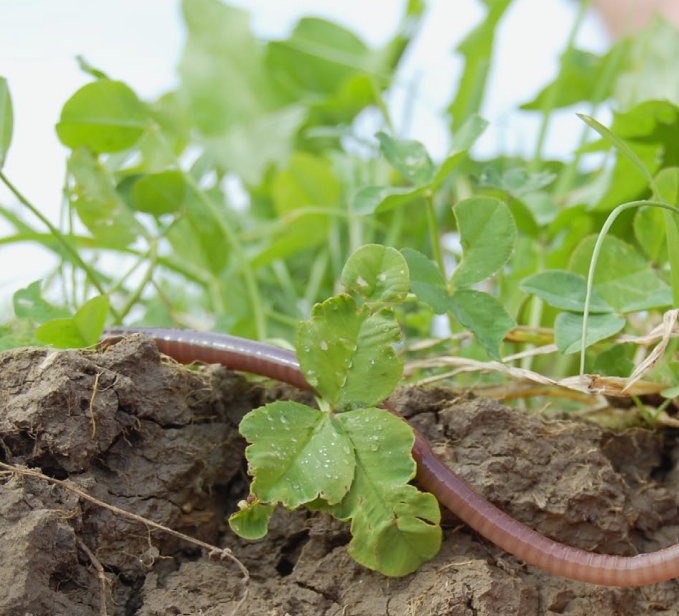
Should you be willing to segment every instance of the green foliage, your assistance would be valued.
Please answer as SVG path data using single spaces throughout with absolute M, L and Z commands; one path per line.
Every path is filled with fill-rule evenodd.
M 254 476 L 252 490 L 262 502 L 280 503 L 289 508 L 295 508 L 320 497 L 330 505 L 340 502 L 348 491 L 354 477 L 355 463 L 351 436 L 347 434 L 338 418 L 330 414 L 293 402 L 275 402 L 250 413 L 241 421 L 240 433 L 251 443 L 247 450 L 247 457 L 250 471 Z
M 176 170 L 168 170 L 157 173 L 150 173 L 134 182 L 131 189 L 131 204 L 136 211 L 148 213 L 156 217 L 166 214 L 180 213 L 190 194 L 190 189 L 182 173 Z
M 97 153 L 111 153 L 126 150 L 132 146 L 140 139 L 146 128 L 149 118 L 146 107 L 141 103 L 134 92 L 125 83 L 104 79 L 100 79 L 82 87 L 67 101 L 62 110 L 61 117 L 56 129 L 61 142 L 72 149 L 86 147 Z
M 37 323 L 41 323 L 58 318 L 67 317 L 69 314 L 67 310 L 63 308 L 54 306 L 48 302 L 42 297 L 41 286 L 41 281 L 35 281 L 27 287 L 23 289 L 19 289 L 13 296 L 13 305 L 16 316 L 21 319 L 27 319 Z
M 401 378 L 402 366 L 392 347 L 402 338 L 392 309 L 382 306 L 402 303 L 409 283 L 406 260 L 393 248 L 368 244 L 351 256 L 341 278 L 365 301 L 361 309 L 350 295 L 339 295 L 315 306 L 311 320 L 300 325 L 296 351 L 304 374 L 322 398 L 319 410 L 293 402 L 276 402 L 252 411 L 241 421 L 240 432 L 250 444 L 245 452 L 253 480 L 249 499 L 239 504 L 239 510 L 229 519 L 233 530 L 245 537 L 256 538 L 264 533 L 274 504 L 294 508 L 304 504 L 316 510 L 323 509 L 342 520 L 351 521 L 352 540 L 348 551 L 359 563 L 388 575 L 405 575 L 436 554 L 441 543 L 440 514 L 435 498 L 407 484 L 415 475 L 415 463 L 411 455 L 415 435 L 406 423 L 383 409 L 373 407 L 388 396 Z
M 576 312 L 584 312 L 586 293 L 586 277 L 562 270 L 547 270 L 525 278 L 521 284 L 521 290 L 535 295 L 550 305 L 561 310 Z M 590 313 L 605 313 L 612 312 L 613 308 L 607 304 L 595 289 L 589 307 Z
M 375 307 L 385 304 L 401 304 L 406 298 L 408 291 L 408 265 L 403 256 L 399 252 L 380 245 L 365 245 L 353 254 L 344 266 L 341 277 L 342 284 L 350 291 L 362 296 L 371 306 Z
M 581 347 L 583 326 L 583 315 L 574 313 L 564 312 L 557 316 L 555 323 L 555 342 L 560 351 L 566 354 L 580 351 Z M 589 317 L 585 345 L 589 346 L 599 341 L 610 337 L 621 331 L 625 324 L 626 320 L 613 314 L 594 314 Z
M 647 260 L 630 244 L 613 236 L 605 238 L 598 260 L 594 281 L 594 289 L 605 302 L 621 313 L 631 313 L 649 309 L 667 307 L 672 304 L 671 291 L 659 276 L 649 269 Z M 569 265 L 571 271 L 582 276 L 587 276 L 592 258 L 596 236 L 587 236 L 572 254 Z
M 402 175 L 411 185 L 407 187 L 395 186 L 366 186 L 356 194 L 354 202 L 354 212 L 364 215 L 386 212 L 413 202 L 429 195 L 437 190 L 463 160 L 474 143 L 486 128 L 488 122 L 473 114 L 460 129 L 452 143 L 451 151 L 443 162 L 438 167 L 433 164 L 422 143 L 411 140 L 396 140 L 383 133 L 377 134 L 380 144 L 380 150 L 392 167 Z
M 487 78 L 490 71 L 495 29 L 510 4 L 512 0 L 482 0 L 488 9 L 485 19 L 458 45 L 457 51 L 461 53 L 465 61 L 465 68 L 457 89 L 457 94 L 447 110 L 453 118 L 454 127 L 460 126 L 470 116 L 480 110 L 484 95 Z
M 105 296 L 97 296 L 88 301 L 70 318 L 60 318 L 52 319 L 44 323 L 36 330 L 35 335 L 39 341 L 60 348 L 84 347 L 95 345 L 101 337 L 109 308 L 109 298 Z
M 127 85 L 79 57 L 80 67 L 92 80 L 65 102 L 56 131 L 69 153 L 61 224 L 55 225 L 11 183 L 3 168 L 12 142 L 13 110 L 8 84 L 0 77 L 0 178 L 15 203 L 0 205 L 0 215 L 7 229 L 2 245 L 35 242 L 58 257 L 58 267 L 14 295 L 15 320 L 0 328 L 0 349 L 38 342 L 70 347 L 94 344 L 105 321 L 190 326 L 197 321 L 213 329 L 247 337 L 295 340 L 301 366 L 322 399 L 321 411 L 282 402 L 259 409 L 243 422 L 253 483 L 252 493 L 230 520 L 233 528 L 248 538 L 262 537 L 276 504 L 322 509 L 351 522 L 354 539 L 349 549 L 358 561 L 391 575 L 407 573 L 435 552 L 440 541 L 436 503 L 407 484 L 415 470 L 409 452 L 413 436 L 401 422 L 376 407 L 402 379 L 403 357 L 419 356 L 434 333 L 444 339 L 433 349 L 483 361 L 544 347 L 522 355 L 521 366 L 557 379 L 577 373 L 570 354 L 581 350 L 581 369 L 606 375 L 629 376 L 638 358 L 637 347 L 618 334 L 647 335 L 679 301 L 679 94 L 676 65 L 679 34 L 659 18 L 635 38 L 619 41 L 603 56 L 577 49 L 578 18 L 553 80 L 522 111 L 540 115 L 543 124 L 531 160 L 503 155 L 480 161 L 472 147 L 489 124 L 480 115 L 493 56 L 494 36 L 511 0 L 483 0 L 485 17 L 456 48 L 465 64 L 448 109 L 452 132 L 447 155 L 436 159 L 422 142 L 404 135 L 388 104 L 401 82 L 398 68 L 422 21 L 425 2 L 410 0 L 391 39 L 373 49 L 347 28 L 320 18 L 304 17 L 282 40 L 264 40 L 251 31 L 249 13 L 216 0 L 182 0 L 181 5 L 187 32 L 176 88 L 154 100 L 143 100 Z M 541 148 L 555 119 L 552 111 L 574 105 L 584 122 L 582 145 L 563 161 L 545 160 Z M 671 343 L 667 361 L 658 361 L 644 379 L 660 382 L 669 396 L 679 376 Z M 603 106 L 613 111 L 610 126 L 597 121 Z M 376 136 L 365 132 L 365 116 L 377 119 Z M 559 357 L 543 355 L 555 342 Z M 464 387 L 471 382 L 462 374 L 455 377 Z
M 487 279 L 507 263 L 516 243 L 516 224 L 508 207 L 501 201 L 490 198 L 472 198 L 458 203 L 453 210 L 456 218 L 463 251 L 463 257 L 452 278 L 453 283 L 459 287 L 467 287 Z
M 11 142 L 13 130 L 13 111 L 11 98 L 7 82 L 4 77 L 0 77 L 0 170 L 3 167 Z

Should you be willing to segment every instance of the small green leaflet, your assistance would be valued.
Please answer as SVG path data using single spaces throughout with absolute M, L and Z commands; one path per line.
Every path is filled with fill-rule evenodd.
M 581 350 L 583 315 L 565 312 L 558 315 L 555 321 L 555 342 L 560 351 L 567 354 L 577 352 Z M 599 341 L 610 337 L 622 330 L 625 325 L 626 320 L 613 314 L 592 314 L 588 316 L 587 327 L 587 334 L 585 345 L 587 347 Z
M 433 164 L 423 145 L 416 141 L 397 141 L 382 133 L 378 133 L 382 151 L 390 164 L 414 185 L 408 187 L 396 186 L 367 186 L 359 190 L 354 199 L 353 211 L 361 216 L 388 211 L 433 194 L 464 159 L 468 151 L 487 126 L 487 121 L 474 113 L 454 135 L 451 152 L 437 169 Z
M 665 227 L 666 219 L 665 210 L 655 207 L 648 206 L 639 208 L 635 214 L 633 224 L 635 237 L 639 245 L 649 258 L 656 264 L 666 263 L 668 259 L 667 244 L 667 236 Z M 668 167 L 659 172 L 655 179 L 660 194 L 654 194 L 653 199 L 673 205 L 679 204 L 679 167 Z M 679 224 L 679 217 L 672 214 L 671 219 L 676 228 Z
M 603 300 L 621 314 L 672 305 L 671 290 L 656 274 L 642 255 L 630 244 L 614 236 L 608 235 L 605 239 L 599 256 L 594 279 L 594 287 Z M 570 270 L 582 276 L 587 276 L 594 247 L 596 236 L 587 236 L 577 247 L 572 254 L 569 266 Z
M 378 404 L 390 395 L 402 376 L 402 363 L 391 346 L 401 340 L 401 332 L 391 309 L 382 309 L 373 314 L 366 305 L 359 309 L 355 301 L 348 295 L 339 295 L 315 306 L 312 313 L 312 319 L 300 324 L 296 348 L 300 365 L 308 381 L 334 409 L 343 411 Z
M 412 202 L 426 195 L 428 190 L 428 186 L 410 187 L 368 186 L 359 190 L 354 198 L 353 209 L 356 214 L 361 215 L 367 215 L 389 211 Z
M 332 415 L 295 402 L 287 401 L 273 403 L 254 410 L 243 419 L 240 425 L 240 433 L 252 444 L 245 450 L 250 472 L 254 477 L 251 490 L 263 503 L 281 503 L 290 509 L 320 497 L 330 504 L 338 503 L 345 495 L 352 484 L 355 463 L 352 445 L 341 424 Z
M 516 223 L 507 205 L 498 199 L 487 197 L 475 197 L 459 202 L 453 209 L 458 225 L 463 252 L 463 258 L 453 275 L 452 280 L 456 287 L 467 287 L 484 280 L 496 272 L 507 263 L 517 241 Z
M 434 165 L 426 149 L 422 143 L 412 140 L 401 140 L 395 139 L 382 132 L 378 132 L 376 136 L 380 143 L 380 149 L 389 163 L 405 178 L 411 183 L 415 185 L 430 184 L 434 176 Z
M 148 112 L 145 106 L 128 86 L 121 82 L 107 79 L 100 79 L 84 86 L 73 95 L 63 107 L 60 120 L 56 127 L 59 138 L 64 145 L 73 149 L 84 146 L 98 153 L 115 153 L 130 148 L 140 139 L 146 128 L 149 120 Z
M 435 263 L 422 254 L 412 249 L 404 249 L 402 253 L 407 262 L 410 273 L 410 285 L 413 293 L 421 300 L 429 304 L 436 314 L 444 314 L 448 311 L 450 296 L 446 287 L 445 279 Z
M 393 248 L 375 244 L 368 244 L 357 250 L 347 261 L 341 275 L 341 281 L 347 289 L 362 296 L 373 308 L 387 304 L 401 304 L 406 298 L 409 288 L 409 280 L 408 265 L 402 254 Z
M 51 319 L 66 317 L 70 314 L 66 308 L 55 306 L 43 299 L 41 289 L 43 281 L 39 280 L 32 283 L 27 287 L 19 290 L 14 293 L 13 300 L 14 311 L 17 318 L 25 318 L 37 323 L 42 323 Z
M 276 506 L 275 504 L 263 504 L 257 500 L 253 502 L 243 501 L 238 502 L 239 511 L 233 514 L 229 518 L 229 524 L 232 530 L 238 535 L 246 539 L 253 540 L 261 539 L 267 534 L 269 522 Z
M 0 77 L 0 170 L 3 167 L 11 142 L 13 130 L 13 113 L 12 102 L 8 85 L 5 77 Z
M 82 306 L 72 318 L 60 318 L 47 321 L 36 330 L 35 335 L 38 340 L 46 344 L 50 344 L 57 348 L 80 348 L 95 345 L 98 341 L 103 331 L 105 322 L 109 307 L 109 296 L 98 296 L 91 299 Z
M 126 246 L 133 242 L 142 229 L 123 199 L 118 193 L 103 167 L 91 152 L 83 147 L 72 152 L 67 167 L 76 182 L 73 191 L 73 198 L 79 217 L 91 233 L 100 241 L 117 246 Z
M 451 150 L 438 169 L 434 178 L 431 184 L 431 189 L 436 190 L 465 158 L 469 150 L 485 130 L 488 125 L 488 121 L 476 114 L 472 114 L 454 133 L 451 146 Z
M 340 504 L 328 510 L 339 519 L 352 519 L 352 540 L 348 551 L 359 563 L 388 575 L 397 576 L 409 573 L 438 552 L 441 543 L 440 514 L 438 503 L 433 495 L 418 492 L 413 486 L 405 485 L 415 474 L 415 463 L 410 454 L 415 436 L 405 422 L 382 409 L 367 408 L 337 416 L 356 451 L 356 471 L 351 490 Z
M 489 356 L 500 361 L 500 345 L 507 332 L 516 327 L 516 323 L 503 306 L 496 298 L 486 293 L 470 289 L 463 289 L 455 292 L 450 300 L 450 310 L 454 317 L 466 328 L 473 332 L 478 341 L 482 344 Z
M 182 172 L 178 170 L 168 170 L 162 172 L 148 174 L 134 182 L 131 191 L 132 204 L 135 210 L 147 213 L 157 217 L 162 215 L 175 213 L 181 210 L 190 194 L 190 190 Z
M 552 306 L 559 309 L 576 312 L 584 312 L 586 289 L 587 285 L 584 277 L 573 273 L 561 270 L 545 270 L 524 279 L 520 285 L 521 290 L 535 295 Z M 594 289 L 589 308 L 590 313 L 604 313 L 613 312 L 613 308 L 606 303 Z

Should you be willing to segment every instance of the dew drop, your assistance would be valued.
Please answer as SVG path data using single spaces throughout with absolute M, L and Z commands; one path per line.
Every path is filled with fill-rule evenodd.
M 327 351 L 329 347 L 327 341 L 323 340 L 322 340 L 320 344 L 320 347 L 323 351 Z

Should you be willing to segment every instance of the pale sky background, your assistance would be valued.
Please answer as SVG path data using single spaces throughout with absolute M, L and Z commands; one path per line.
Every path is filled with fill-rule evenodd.
M 184 38 L 178 0 L 0 0 L 0 74 L 8 79 L 14 106 L 15 121 L 13 138 L 4 172 L 46 216 L 56 221 L 65 171 L 66 151 L 59 143 L 54 128 L 65 100 L 91 79 L 80 71 L 74 57 L 79 54 L 112 77 L 127 82 L 142 98 L 152 99 L 177 85 L 176 70 Z M 515 0 L 500 28 L 487 105 L 481 112 L 491 123 L 475 152 L 487 156 L 501 151 L 531 156 L 538 120 L 514 109 L 529 99 L 556 74 L 558 56 L 564 48 L 578 5 L 572 0 Z M 463 64 L 452 50 L 485 12 L 476 0 L 429 0 L 425 23 L 401 70 L 401 84 L 417 84 L 413 120 L 404 136 L 423 141 L 437 159 L 445 154 L 449 134 L 440 116 L 451 99 Z M 394 31 L 406 2 L 401 0 L 231 0 L 235 4 L 250 10 L 255 35 L 265 38 L 284 38 L 302 15 L 326 16 L 349 28 L 374 47 L 385 42 Z M 54 263 L 51 256 L 33 245 L 0 247 L 0 306 L 5 306 L 15 290 L 43 276 Z M 546 155 L 567 156 L 574 148 L 582 127 L 572 111 L 563 116 L 546 144 Z M 581 47 L 599 52 L 608 46 L 606 33 L 595 15 L 588 16 L 577 40 Z M 403 105 L 402 96 L 395 96 L 393 113 L 398 127 Z M 6 189 L 0 186 L 0 201 L 4 205 L 16 202 Z M 0 221 L 0 236 L 8 230 Z

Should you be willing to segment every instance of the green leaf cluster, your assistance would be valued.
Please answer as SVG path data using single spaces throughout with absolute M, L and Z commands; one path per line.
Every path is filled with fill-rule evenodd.
M 359 563 L 388 575 L 405 575 L 436 554 L 441 543 L 440 514 L 436 499 L 407 484 L 415 475 L 415 463 L 411 455 L 415 435 L 405 421 L 376 406 L 392 392 L 401 377 L 402 363 L 392 347 L 402 339 L 391 305 L 404 301 L 408 287 L 408 268 L 404 257 L 397 250 L 378 245 L 365 245 L 350 257 L 342 273 L 343 282 L 359 299 L 344 293 L 315 306 L 311 319 L 299 325 L 297 352 L 302 370 L 320 396 L 320 410 L 293 402 L 276 402 L 252 411 L 241 421 L 240 432 L 250 444 L 245 453 L 253 479 L 249 496 L 230 519 L 232 530 L 245 537 L 258 538 L 266 533 L 269 519 L 278 503 L 293 509 L 303 504 L 315 510 L 325 510 L 341 520 L 351 521 L 352 540 L 348 551 Z
M 403 251 L 411 272 L 411 289 L 418 298 L 428 304 L 436 314 L 450 313 L 464 328 L 471 330 L 491 358 L 500 359 L 500 345 L 508 331 L 516 326 L 516 322 L 497 298 L 490 294 L 471 287 L 488 279 L 508 262 L 516 243 L 516 224 L 510 210 L 504 202 L 491 197 L 477 197 L 458 202 L 453 209 L 456 219 L 463 252 L 461 260 L 449 280 L 445 279 L 437 265 L 419 252 L 408 248 Z
M 500 359 L 504 351 L 523 351 L 526 339 L 554 342 L 565 355 L 596 344 L 588 357 L 590 369 L 619 332 L 637 333 L 679 300 L 679 228 L 671 209 L 679 200 L 679 100 L 675 68 L 679 34 L 659 17 L 637 36 L 618 41 L 601 55 L 577 47 L 580 11 L 553 78 L 520 112 L 540 117 L 541 127 L 532 158 L 500 155 L 480 161 L 472 148 L 489 123 L 480 116 L 494 59 L 495 34 L 511 6 L 511 0 L 484 0 L 481 20 L 455 48 L 464 66 L 447 108 L 451 129 L 449 154 L 436 161 L 419 140 L 401 137 L 401 123 L 387 103 L 399 87 L 399 65 L 419 30 L 427 6 L 419 0 L 408 1 L 390 40 L 372 48 L 348 28 L 317 17 L 302 17 L 287 37 L 266 41 L 254 35 L 247 12 L 218 0 L 181 0 L 187 35 L 179 64 L 177 87 L 154 100 L 144 100 L 123 80 L 79 57 L 78 64 L 91 81 L 66 101 L 55 129 L 69 156 L 60 225 L 53 224 L 3 174 L 13 135 L 14 113 L 8 82 L 0 77 L 0 179 L 15 196 L 16 205 L 0 205 L 0 216 L 10 229 L 2 244 L 37 242 L 58 257 L 59 265 L 44 276 L 43 291 L 50 298 L 62 293 L 65 315 L 75 315 L 92 297 L 111 297 L 108 318 L 117 324 L 131 318 L 154 325 L 202 323 L 214 329 L 255 338 L 294 338 L 299 320 L 308 318 L 313 306 L 334 294 L 349 256 L 365 244 L 380 244 L 401 249 L 410 269 L 409 288 L 387 288 L 381 279 L 367 285 L 365 272 L 355 271 L 344 284 L 353 294 L 376 293 L 369 310 L 363 303 L 345 314 L 344 325 L 352 336 L 392 336 L 381 310 L 393 305 L 411 340 L 425 339 L 433 332 L 474 333 L 474 341 L 455 350 L 476 359 Z M 581 147 L 562 161 L 545 160 L 541 150 L 559 111 L 574 107 L 584 121 Z M 535 358 L 522 363 L 558 377 L 573 373 L 573 362 Z M 328 352 L 310 351 L 309 361 L 346 361 L 351 353 L 339 343 Z M 352 374 L 339 367 L 346 378 L 332 402 L 341 406 L 354 387 Z M 82 344 L 93 338 L 71 324 L 63 343 Z M 377 114 L 380 129 L 374 138 L 360 127 L 369 114 Z M 601 108 L 608 105 L 614 111 L 608 128 L 596 120 Z M 609 220 L 605 239 L 595 251 L 596 235 Z M 6 333 L 5 347 L 25 339 Z M 389 372 L 380 391 L 392 387 Z M 382 263 L 384 273 L 399 265 Z M 445 327 L 432 315 L 445 315 Z M 107 267 L 113 256 L 120 267 Z
M 484 131 L 501 144 L 501 128 L 481 118 L 494 59 L 495 33 L 512 5 L 510 0 L 482 0 L 483 17 L 455 49 L 464 65 L 447 107 L 450 149 L 438 160 L 403 128 L 408 124 L 389 103 L 403 86 L 399 68 L 423 20 L 425 2 L 409 0 L 390 40 L 372 48 L 348 28 L 317 17 L 305 17 L 281 40 L 264 40 L 253 34 L 248 13 L 218 0 L 182 0 L 187 35 L 175 88 L 154 100 L 143 100 L 123 79 L 77 59 L 90 82 L 65 102 L 55 133 L 69 152 L 60 224 L 52 223 L 5 175 L 15 122 L 9 85 L 0 77 L 0 180 L 13 196 L 0 205 L 0 218 L 9 230 L 0 240 L 2 247 L 35 242 L 58 258 L 58 266 L 14 296 L 15 320 L 0 328 L 0 349 L 38 342 L 70 347 L 93 344 L 106 321 L 202 327 L 253 338 L 296 338 L 300 364 L 321 398 L 320 411 L 283 402 L 257 410 L 242 423 L 254 479 L 252 492 L 230 523 L 242 536 L 262 536 L 275 506 L 320 508 L 351 522 L 355 538 L 350 549 L 359 561 L 392 575 L 407 572 L 434 553 L 440 539 L 435 502 L 407 484 L 415 469 L 409 452 L 412 436 L 402 423 L 378 407 L 401 379 L 401 355 L 420 357 L 428 348 L 480 361 L 518 355 L 520 366 L 556 379 L 584 371 L 616 376 L 630 375 L 639 350 L 630 337 L 648 334 L 679 301 L 679 92 L 676 67 L 679 33 L 661 18 L 600 55 L 578 48 L 579 13 L 553 79 L 518 112 L 539 119 L 539 136 L 516 152 L 481 158 L 473 146 Z M 583 119 L 580 145 L 561 160 L 547 160 L 543 151 L 555 124 L 574 111 Z M 670 396 L 679 377 L 671 341 L 666 356 L 644 379 L 658 382 Z M 499 377 L 467 373 L 454 375 L 459 386 L 483 384 Z M 596 119 L 611 111 L 606 126 Z

